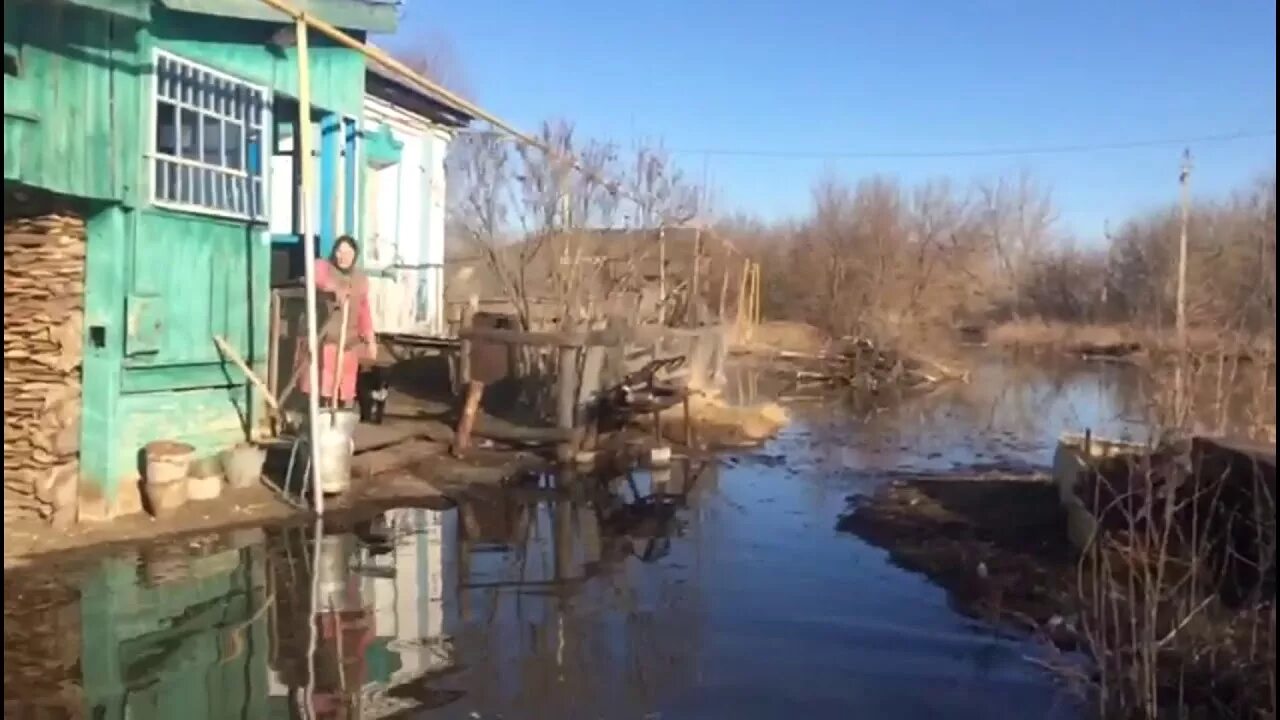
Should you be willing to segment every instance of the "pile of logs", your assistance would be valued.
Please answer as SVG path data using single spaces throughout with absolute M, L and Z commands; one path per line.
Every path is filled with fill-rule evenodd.
M 4 231 L 4 520 L 38 517 L 60 522 L 74 519 L 77 489 L 81 387 L 81 374 L 86 242 L 84 220 L 74 216 L 54 214 L 6 221 Z
M 844 338 L 834 350 L 822 355 L 812 355 L 789 352 L 779 353 L 780 365 L 791 365 L 782 372 L 792 374 L 797 385 L 823 385 L 848 387 L 873 392 L 890 389 L 906 389 L 933 386 L 946 381 L 967 380 L 967 374 L 926 358 L 907 354 L 864 338 Z

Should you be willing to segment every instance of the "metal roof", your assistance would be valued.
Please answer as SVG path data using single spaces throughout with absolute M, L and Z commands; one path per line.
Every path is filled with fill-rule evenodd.
M 293 0 L 292 4 L 300 11 L 338 27 L 376 33 L 393 33 L 398 27 L 400 2 L 396 0 Z M 173 10 L 198 14 L 229 17 L 280 23 L 293 22 L 287 15 L 257 0 L 158 0 L 160 4 Z
M 433 121 L 452 127 L 463 127 L 475 119 L 474 115 L 456 104 L 436 94 L 428 91 L 410 82 L 405 76 L 370 60 L 367 67 L 366 80 L 366 92 L 391 104 L 411 110 Z

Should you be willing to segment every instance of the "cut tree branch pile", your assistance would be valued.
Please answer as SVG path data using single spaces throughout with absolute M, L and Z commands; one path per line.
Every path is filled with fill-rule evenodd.
M 951 381 L 968 381 L 967 373 L 923 357 L 904 353 L 878 344 L 868 338 L 844 338 L 834 350 L 818 355 L 781 351 L 777 356 L 777 368 L 779 372 L 793 375 L 797 384 L 846 387 L 873 392 L 890 389 L 908 389 L 929 387 Z

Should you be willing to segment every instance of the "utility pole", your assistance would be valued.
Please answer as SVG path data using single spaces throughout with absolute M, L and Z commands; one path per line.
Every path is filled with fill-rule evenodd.
M 1181 199 L 1181 213 L 1177 286 L 1176 295 L 1176 317 L 1178 340 L 1183 352 L 1186 348 L 1187 330 L 1186 305 L 1186 290 L 1188 243 L 1188 230 L 1190 207 L 1189 180 L 1192 168 L 1190 148 L 1184 150 L 1182 163 L 1179 176 Z

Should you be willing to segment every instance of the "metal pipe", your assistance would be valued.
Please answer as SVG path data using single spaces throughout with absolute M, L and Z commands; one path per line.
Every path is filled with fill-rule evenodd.
M 309 71 L 308 21 L 304 15 L 298 14 L 295 21 L 296 45 L 298 68 L 298 136 L 297 155 L 301 164 L 299 196 L 300 222 L 303 237 L 306 326 L 309 357 L 307 370 L 310 389 L 308 396 L 308 440 L 311 462 L 312 485 L 315 512 L 321 516 L 324 511 L 324 500 L 320 451 L 317 434 L 320 422 L 319 394 L 321 387 L 320 383 L 316 273 L 316 245 L 310 210 L 313 201 L 311 99 Z

